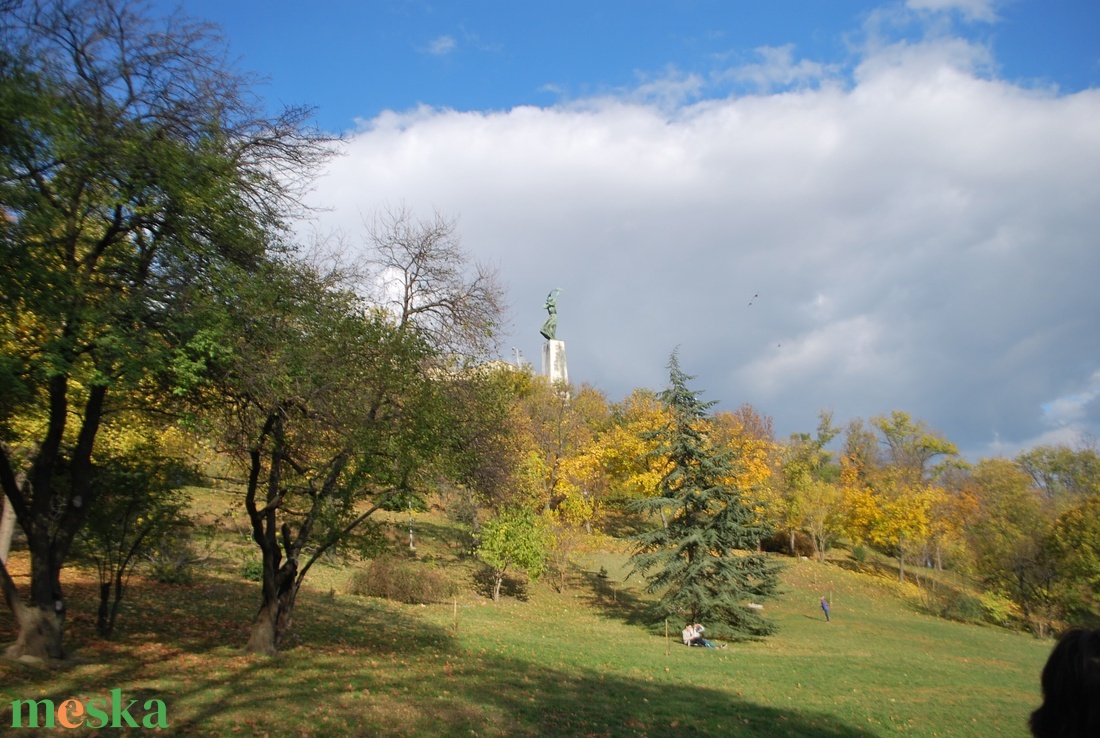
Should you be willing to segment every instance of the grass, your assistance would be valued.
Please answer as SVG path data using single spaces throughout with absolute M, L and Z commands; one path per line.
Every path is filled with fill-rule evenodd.
M 589 736 L 890 736 L 1026 736 L 1025 718 L 1038 703 L 1038 675 L 1051 644 L 998 628 L 953 623 L 919 613 L 911 592 L 889 580 L 810 561 L 791 562 L 784 573 L 785 593 L 765 610 L 781 627 L 778 635 L 762 641 L 730 643 L 727 650 L 688 649 L 642 621 L 646 598 L 628 572 L 626 555 L 615 541 L 580 556 L 569 588 L 559 594 L 544 581 L 496 605 L 474 590 L 474 568 L 441 518 L 422 514 L 418 520 L 418 555 L 445 561 L 468 582 L 456 602 L 414 607 L 344 594 L 349 568 L 326 565 L 311 573 L 299 600 L 294 628 L 276 659 L 251 658 L 240 653 L 258 597 L 258 585 L 241 577 L 238 531 L 217 563 L 204 567 L 192 586 L 170 586 L 134 579 L 114 642 L 94 638 L 94 576 L 75 568 L 66 575 L 71 607 L 66 636 L 75 657 L 58 667 L 0 661 L 0 734 L 11 724 L 10 703 L 16 699 L 102 698 L 114 687 L 127 699 L 162 699 L 168 708 L 169 733 L 189 735 L 348 736 Z M 0 643 L 15 637 L 10 612 L 0 612 Z M 225 500 L 207 493 L 197 502 L 209 510 L 226 510 Z M 826 623 L 817 603 L 824 593 L 833 600 L 832 623 Z M 394 546 L 407 548 L 407 532 L 397 518 Z M 25 566 L 15 554 L 12 568 L 25 575 Z

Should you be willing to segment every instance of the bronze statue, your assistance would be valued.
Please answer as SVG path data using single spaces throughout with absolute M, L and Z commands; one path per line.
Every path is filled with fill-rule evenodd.
M 554 340 L 556 335 L 557 319 L 556 300 L 558 294 L 562 291 L 561 288 L 556 288 L 549 293 L 544 306 L 549 314 L 540 332 L 543 337 L 548 340 Z

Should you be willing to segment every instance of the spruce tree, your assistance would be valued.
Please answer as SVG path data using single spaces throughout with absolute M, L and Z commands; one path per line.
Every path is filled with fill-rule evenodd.
M 635 536 L 634 569 L 647 579 L 647 591 L 663 593 L 654 608 L 654 621 L 666 619 L 705 624 L 710 633 L 735 637 L 767 635 L 775 631 L 775 626 L 747 604 L 775 595 L 778 585 L 778 566 L 756 551 L 758 541 L 771 532 L 759 522 L 739 491 L 731 485 L 738 461 L 730 451 L 715 448 L 709 439 L 707 410 L 716 403 L 700 401 L 698 392 L 689 389 L 686 382 L 695 378 L 682 372 L 675 351 L 669 360 L 670 386 L 659 395 L 672 416 L 669 425 L 656 433 L 660 445 L 656 453 L 667 459 L 670 467 L 660 483 L 657 496 L 639 502 L 641 511 L 673 510 L 665 526 Z

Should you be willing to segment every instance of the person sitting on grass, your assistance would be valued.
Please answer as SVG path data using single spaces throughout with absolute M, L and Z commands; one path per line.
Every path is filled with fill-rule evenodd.
M 702 633 L 706 629 L 700 624 L 689 624 L 682 632 L 682 639 L 685 645 L 712 648 L 720 648 L 703 637 Z M 725 648 L 724 644 L 721 648 Z

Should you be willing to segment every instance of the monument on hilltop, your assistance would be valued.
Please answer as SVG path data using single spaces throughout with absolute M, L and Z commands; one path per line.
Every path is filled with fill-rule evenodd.
M 542 373 L 554 384 L 561 382 L 568 384 L 568 375 L 566 362 L 565 343 L 556 338 L 557 320 L 557 295 L 563 290 L 556 288 L 549 293 L 544 306 L 548 313 L 548 317 L 540 331 L 541 335 L 546 339 L 542 351 Z

